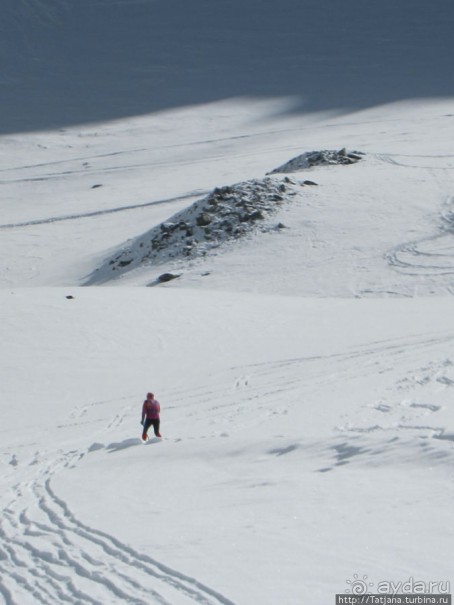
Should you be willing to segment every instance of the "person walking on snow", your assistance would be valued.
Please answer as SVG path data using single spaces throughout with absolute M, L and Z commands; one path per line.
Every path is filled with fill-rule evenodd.
M 147 393 L 147 397 L 143 404 L 142 411 L 142 418 L 141 423 L 143 426 L 142 440 L 146 441 L 148 429 L 153 426 L 155 436 L 161 438 L 160 429 L 160 404 L 154 397 L 154 393 Z

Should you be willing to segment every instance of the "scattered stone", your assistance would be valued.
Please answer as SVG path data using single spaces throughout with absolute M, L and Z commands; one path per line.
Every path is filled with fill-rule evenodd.
M 74 298 L 74 296 L 70 295 L 67 295 L 65 298 L 69 300 L 75 299 Z
M 158 278 L 158 281 L 161 283 L 165 283 L 177 278 L 180 277 L 180 274 L 164 273 L 165 274 L 161 274 Z
M 207 226 L 211 223 L 213 219 L 211 215 L 206 212 L 203 212 L 196 220 L 196 224 L 201 227 L 203 227 Z
M 302 185 L 313 186 L 318 186 L 318 183 L 315 182 L 310 180 L 306 180 L 302 182 Z
M 92 186 L 91 189 L 94 189 L 99 188 L 103 186 L 102 184 L 96 184 Z

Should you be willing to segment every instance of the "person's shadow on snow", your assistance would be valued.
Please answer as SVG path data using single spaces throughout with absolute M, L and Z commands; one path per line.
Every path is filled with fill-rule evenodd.
M 110 453 L 118 452 L 119 451 L 140 445 L 149 445 L 155 443 L 159 443 L 161 439 L 155 438 L 151 438 L 145 443 L 139 438 L 131 438 L 120 442 L 115 442 L 110 444 L 106 446 L 106 450 Z

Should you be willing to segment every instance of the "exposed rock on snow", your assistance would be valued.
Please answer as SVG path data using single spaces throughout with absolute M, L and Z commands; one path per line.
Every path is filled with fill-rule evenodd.
M 307 152 L 300 155 L 292 159 L 276 169 L 267 174 L 286 173 L 290 173 L 311 168 L 310 167 L 337 164 L 344 164 L 346 165 L 355 163 L 362 159 L 364 153 L 356 151 L 349 152 L 344 148 L 339 151 L 326 150 Z
M 229 240 L 237 239 L 255 230 L 258 224 L 263 224 L 264 229 L 271 229 L 263 223 L 285 203 L 290 201 L 302 185 L 287 177 L 283 180 L 268 177 L 262 180 L 250 180 L 233 185 L 215 189 L 208 195 L 136 239 L 109 262 L 111 271 L 120 271 L 127 267 L 131 269 L 144 264 L 160 264 L 173 259 L 194 257 L 204 255 L 210 250 Z
M 181 276 L 179 274 L 167 273 L 162 273 L 158 278 L 158 282 L 161 283 L 165 283 L 171 281 Z
M 273 178 L 268 176 L 263 179 L 256 179 L 214 189 L 209 195 L 176 214 L 168 220 L 154 227 L 144 234 L 128 242 L 118 254 L 104 263 L 86 283 L 91 284 L 111 279 L 114 274 L 119 275 L 143 265 L 158 265 L 175 260 L 188 259 L 206 255 L 211 250 L 229 241 L 233 241 L 253 232 L 259 226 L 262 231 L 279 231 L 287 227 L 282 223 L 271 225 L 268 220 L 284 203 L 288 203 L 302 187 L 318 185 L 312 180 L 297 181 L 294 177 Z M 335 164 L 352 164 L 362 159 L 363 152 L 348 152 L 345 148 L 338 151 L 327 150 L 308 152 L 295 158 L 268 174 L 295 172 L 317 166 Z M 180 276 L 166 273 L 157 283 L 163 283 Z

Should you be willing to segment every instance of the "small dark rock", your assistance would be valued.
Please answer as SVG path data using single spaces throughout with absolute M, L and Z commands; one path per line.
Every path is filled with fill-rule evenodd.
M 209 225 L 212 221 L 213 220 L 209 213 L 203 213 L 197 218 L 196 222 L 198 226 L 203 227 Z
M 165 283 L 177 278 L 180 277 L 180 274 L 164 273 L 165 274 L 161 274 L 158 278 L 158 282 L 161 283 Z
M 249 221 L 262 220 L 266 217 L 265 216 L 261 210 L 257 210 L 253 212 L 251 212 L 248 216 Z
M 314 186 L 318 186 L 318 183 L 314 182 L 315 181 L 306 180 L 302 182 L 303 185 Z

